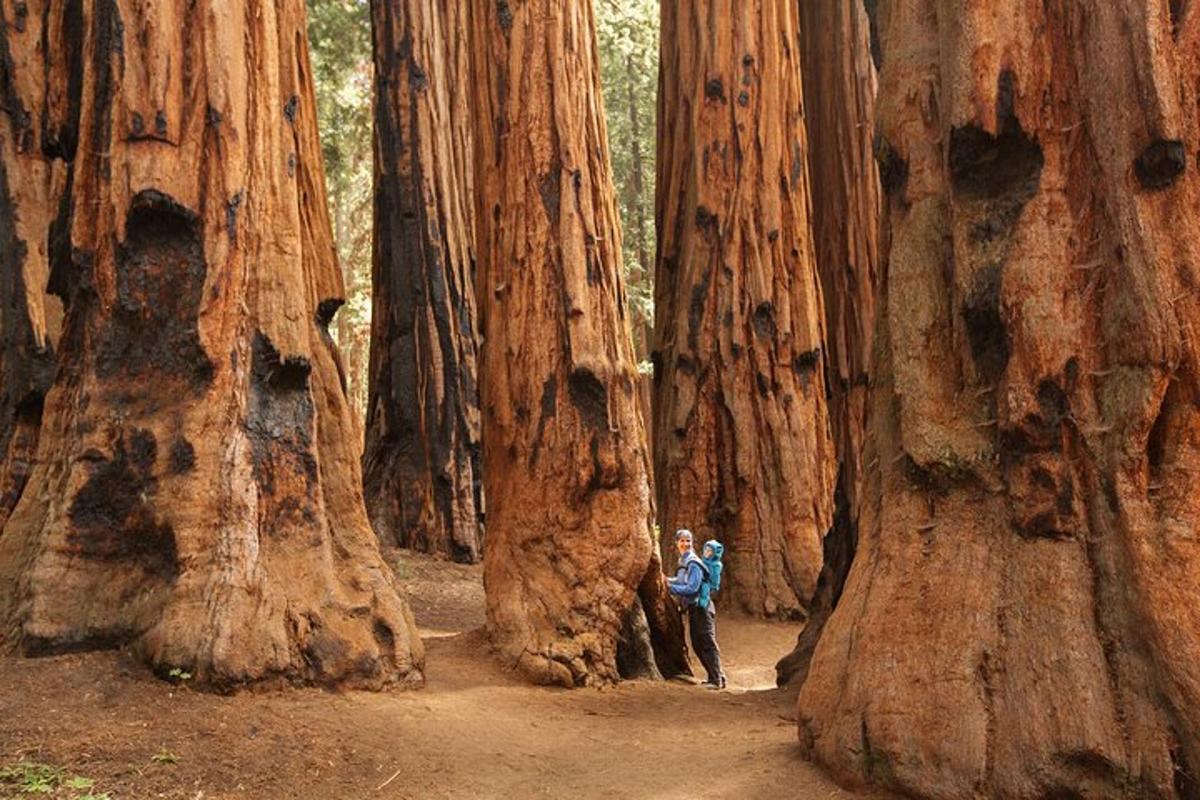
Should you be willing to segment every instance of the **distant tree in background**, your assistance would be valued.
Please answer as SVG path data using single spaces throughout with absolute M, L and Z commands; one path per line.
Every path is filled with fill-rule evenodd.
M 603 99 L 608 121 L 610 150 L 623 234 L 623 255 L 631 323 L 639 362 L 647 363 L 653 321 L 653 265 L 655 249 L 654 213 L 656 109 L 658 62 L 659 0 L 597 0 L 596 5 Z
M 339 312 L 334 334 L 345 358 L 349 396 L 361 420 L 365 416 L 371 316 L 371 206 L 372 188 L 370 11 L 368 0 L 308 0 L 310 37 L 331 216 L 347 291 L 347 305 Z M 653 220 L 655 111 L 657 84 L 659 0 L 595 0 L 605 107 L 609 122 L 609 140 L 622 227 L 627 300 L 638 359 L 646 364 L 649 331 L 653 318 L 653 262 L 655 243 Z
M 346 286 L 346 304 L 338 315 L 333 333 L 345 359 L 348 395 L 359 420 L 363 419 L 367 396 L 371 305 L 372 133 L 371 97 L 372 79 L 370 11 L 367 0 L 308 0 L 308 26 L 317 96 L 320 139 L 326 170 L 326 181 L 335 240 Z

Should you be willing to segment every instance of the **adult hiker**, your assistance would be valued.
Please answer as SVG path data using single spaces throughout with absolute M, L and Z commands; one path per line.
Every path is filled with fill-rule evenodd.
M 702 685 L 711 689 L 724 689 L 726 684 L 725 676 L 721 668 L 720 653 L 716 640 L 715 605 L 705 588 L 709 578 L 709 568 L 694 550 L 692 532 L 682 529 L 676 532 L 675 540 L 679 556 L 679 566 L 675 577 L 668 580 L 668 588 L 671 594 L 678 598 L 681 605 L 687 612 L 691 643 L 707 674 L 707 679 Z

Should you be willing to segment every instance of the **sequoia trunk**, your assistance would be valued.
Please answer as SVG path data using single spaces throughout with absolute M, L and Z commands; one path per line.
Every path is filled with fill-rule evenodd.
M 411 618 L 380 555 L 363 508 L 354 430 L 328 325 L 343 295 L 326 209 L 302 0 L 224 2 L 99 0 L 83 4 L 81 24 L 67 30 L 62 50 L 84 54 L 80 71 L 47 86 L 51 120 L 74 117 L 54 104 L 77 97 L 62 87 L 81 86 L 78 119 L 60 138 L 79 142 L 65 206 L 69 245 L 55 250 L 50 284 L 67 305 L 57 378 L 45 401 L 45 417 L 35 470 L 0 539 L 0 619 L 7 642 L 31 654 L 129 643 L 160 671 L 179 666 L 217 688 L 267 680 L 377 685 L 420 681 L 422 652 Z
M 803 0 L 799 2 L 809 165 L 813 200 L 813 232 L 826 316 L 826 347 L 830 421 L 838 460 L 838 483 L 833 524 L 825 538 L 823 566 L 807 622 L 794 651 L 777 666 L 779 684 L 803 680 L 816 641 L 843 588 L 856 545 L 867 401 L 868 373 L 879 271 L 882 199 L 873 148 L 876 73 L 871 59 L 869 22 L 861 0 Z
M 621 274 L 619 230 L 600 94 L 592 2 L 538 0 L 516 3 L 476 0 L 471 5 L 475 33 L 476 140 L 482 343 L 482 395 L 489 537 L 484 559 L 489 631 L 501 657 L 533 680 L 570 686 L 616 680 L 621 631 L 647 631 L 637 616 L 667 606 L 651 539 L 652 508 L 644 430 L 636 395 L 636 376 Z M 668 649 L 682 647 L 675 614 L 675 630 Z M 671 672 L 660 647 L 659 666 Z
M 881 783 L 911 797 L 1197 797 L 1200 785 L 1200 549 L 1194 533 L 1200 524 L 1200 342 L 1197 338 L 1200 188 L 1188 144 L 1200 137 L 1197 115 L 1199 17 L 1194 6 L 1124 0 L 1101 3 L 923 2 L 881 4 L 883 184 L 889 196 L 892 238 L 884 285 L 859 548 L 841 600 L 819 642 L 800 699 L 800 738 L 808 753 L 845 781 Z
M 656 281 L 654 474 L 664 532 L 684 527 L 728 543 L 725 595 L 750 612 L 774 616 L 799 616 L 814 591 L 822 560 L 821 541 L 831 521 L 834 460 L 826 409 L 821 298 L 812 244 L 795 0 L 756 0 L 734 7 L 718 0 L 667 0 L 662 5 L 657 197 L 658 255 Z
M 45 397 L 54 376 L 54 350 L 61 322 L 61 305 L 47 292 L 52 229 L 62 230 L 55 222 L 68 173 L 66 163 L 74 154 L 74 141 L 64 140 L 64 120 L 47 115 L 46 75 L 54 73 L 60 93 L 78 89 L 64 80 L 70 67 L 63 59 L 77 57 L 59 48 L 48 50 L 44 40 L 61 36 L 65 26 L 79 24 L 77 7 L 56 6 L 45 0 L 33 0 L 10 7 L 0 4 L 0 532 L 26 486 L 36 450 Z
M 479 435 L 473 273 L 473 223 L 467 176 L 470 139 L 467 94 L 459 81 L 468 74 L 466 17 L 460 4 L 428 0 L 374 0 L 372 7 L 376 73 L 375 126 L 375 230 L 370 381 L 364 465 L 365 494 L 373 525 L 382 542 L 452 556 L 456 561 L 475 562 L 481 555 Z

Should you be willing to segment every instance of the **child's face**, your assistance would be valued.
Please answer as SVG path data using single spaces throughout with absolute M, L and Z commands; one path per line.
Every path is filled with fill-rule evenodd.
M 706 546 L 703 549 L 703 558 L 708 559 L 712 558 L 714 554 L 714 550 L 710 547 Z

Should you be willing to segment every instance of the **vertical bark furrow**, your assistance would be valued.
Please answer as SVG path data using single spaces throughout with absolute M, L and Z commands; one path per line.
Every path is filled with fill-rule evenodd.
M 834 464 L 825 399 L 823 312 L 812 243 L 796 4 L 768 0 L 731 15 L 713 4 L 668 2 L 662 5 L 657 224 L 659 233 L 656 284 L 654 475 L 664 531 L 687 526 L 703 538 L 718 537 L 728 544 L 727 597 L 750 612 L 773 616 L 801 616 L 814 591 L 822 560 L 821 541 L 831 522 Z
M 465 60 L 456 54 L 454 42 L 468 38 L 463 14 L 423 0 L 378 0 L 372 9 L 377 77 L 376 120 L 376 181 L 372 337 L 366 449 L 363 457 L 365 489 L 373 524 L 381 541 L 474 562 L 481 556 L 481 513 L 478 489 L 479 416 L 476 378 L 475 306 L 471 269 L 472 218 L 464 151 L 470 143 L 465 107 L 454 99 L 456 80 L 464 74 Z
M 1182 102 L 1178 87 L 1195 83 L 1198 55 L 1191 43 L 1172 40 L 1165 5 L 1124 1 L 1085 7 L 1070 3 L 893 4 L 880 9 L 884 48 L 879 132 L 908 170 L 903 192 L 890 194 L 891 243 L 881 300 L 868 452 L 859 548 L 840 602 L 818 643 L 800 698 L 801 739 L 808 753 L 848 782 L 874 782 L 916 797 L 1191 797 L 1200 736 L 1200 679 L 1193 668 L 1200 645 L 1200 552 L 1195 545 L 1198 448 L 1196 295 L 1191 266 L 1200 254 L 1193 236 L 1200 192 L 1194 168 L 1179 164 L 1177 141 L 1195 141 L 1200 129 L 1196 105 Z

